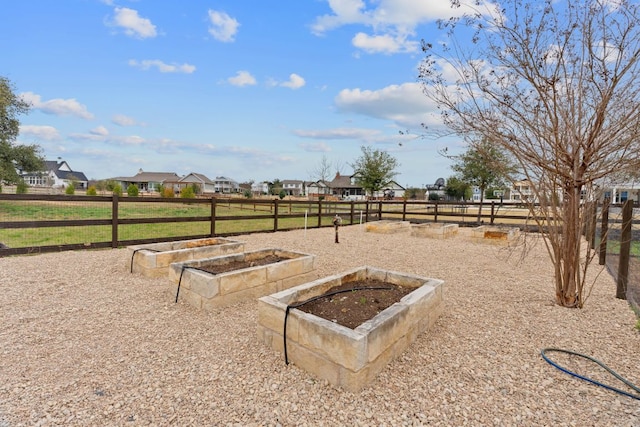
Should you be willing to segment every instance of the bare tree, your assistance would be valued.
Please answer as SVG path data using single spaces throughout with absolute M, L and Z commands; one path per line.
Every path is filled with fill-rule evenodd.
M 312 169 L 309 173 L 312 179 L 320 180 L 325 182 L 328 181 L 331 176 L 332 168 L 332 164 L 328 159 L 326 155 L 323 155 L 320 161 L 313 170 Z
M 587 296 L 584 291 L 586 270 L 593 257 L 580 236 L 586 217 L 586 207 L 581 199 L 612 173 L 637 169 L 640 164 L 640 18 L 638 3 L 625 0 L 541 1 L 506 0 L 502 1 L 485 0 L 470 13 L 440 24 L 447 42 L 436 45 L 423 40 L 423 49 L 427 55 L 421 66 L 420 76 L 426 94 L 437 102 L 450 129 L 460 134 L 480 135 L 504 148 L 518 162 L 518 167 L 530 181 L 536 204 L 529 205 L 543 232 L 547 249 L 554 265 L 556 303 L 568 307 L 582 307 Z M 461 1 L 451 2 L 461 9 Z

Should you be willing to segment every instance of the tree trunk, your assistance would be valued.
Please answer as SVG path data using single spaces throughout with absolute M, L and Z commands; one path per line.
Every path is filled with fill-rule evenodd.
M 556 254 L 556 303 L 564 307 L 582 307 L 582 283 L 580 271 L 581 237 L 582 222 L 581 218 L 580 187 L 568 189 L 565 194 L 562 206 L 563 216 L 561 228 L 560 245 L 555 249 L 560 252 Z

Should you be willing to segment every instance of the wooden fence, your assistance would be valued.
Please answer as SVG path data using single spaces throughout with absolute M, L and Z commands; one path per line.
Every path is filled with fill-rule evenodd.
M 479 217 L 482 222 L 494 224 L 508 223 L 522 227 L 530 223 L 526 208 L 516 204 L 485 202 L 482 212 L 478 212 L 479 205 L 432 201 L 385 200 L 343 201 L 218 198 L 194 199 L 104 196 L 23 194 L 0 194 L 0 256 L 68 250 L 114 247 L 144 243 L 243 234 L 254 232 L 273 232 L 294 229 L 331 226 L 333 215 L 340 215 L 344 226 L 381 219 L 399 219 L 414 222 L 439 221 L 475 225 Z M 155 231 L 150 231 L 151 226 L 157 226 Z
M 87 196 L 24 194 L 0 194 L 0 256 L 96 248 L 113 248 L 135 244 L 243 234 L 255 232 L 273 232 L 305 228 L 331 227 L 335 214 L 341 216 L 343 225 L 352 225 L 380 219 L 397 219 L 416 223 L 432 221 L 474 226 L 480 221 L 486 224 L 507 225 L 535 231 L 535 222 L 526 207 L 515 203 L 485 202 L 481 211 L 479 204 L 432 201 L 393 200 L 339 201 L 220 198 L 195 199 L 104 196 Z M 633 228 L 640 220 L 634 220 L 633 202 L 629 201 L 624 206 L 592 205 L 589 209 L 590 218 L 586 223 L 584 233 L 592 249 L 598 251 L 600 265 L 606 265 L 617 282 L 617 297 L 627 298 L 637 310 L 640 299 L 640 231 L 634 233 Z M 613 239 L 617 244 L 609 244 Z

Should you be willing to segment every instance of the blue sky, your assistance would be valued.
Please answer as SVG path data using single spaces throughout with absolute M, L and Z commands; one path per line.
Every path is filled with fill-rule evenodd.
M 324 156 L 340 173 L 349 174 L 364 145 L 389 152 L 400 163 L 396 180 L 400 185 L 420 187 L 451 176 L 450 162 L 438 154 L 439 149 L 461 147 L 457 137 L 449 140 L 416 137 L 425 133 L 419 124 L 440 122 L 432 102 L 423 94 L 417 79 L 421 59 L 420 40 L 438 38 L 435 20 L 453 14 L 446 0 L 262 0 L 169 1 L 165 0 L 26 0 L 4 3 L 0 19 L 0 75 L 10 78 L 17 92 L 34 106 L 29 114 L 21 117 L 19 143 L 38 144 L 49 161 L 60 157 L 92 179 L 134 175 L 140 169 L 151 172 L 202 173 L 211 178 L 223 175 L 240 182 L 280 179 L 312 180 Z

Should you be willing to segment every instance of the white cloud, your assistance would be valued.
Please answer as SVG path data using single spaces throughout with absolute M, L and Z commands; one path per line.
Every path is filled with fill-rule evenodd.
M 235 86 L 241 86 L 239 87 L 250 85 L 254 85 L 257 83 L 255 78 L 247 71 L 238 71 L 236 75 L 227 79 L 229 83 Z
M 372 6 L 367 9 L 367 4 L 362 0 L 326 0 L 332 13 L 317 17 L 311 28 L 312 32 L 318 36 L 336 28 L 347 25 L 359 25 L 371 28 L 373 34 L 368 35 L 363 32 L 358 32 L 352 40 L 354 46 L 368 53 L 389 53 L 416 52 L 419 44 L 417 40 L 410 40 L 414 35 L 418 25 L 455 16 L 460 16 L 465 12 L 471 11 L 471 6 L 476 10 L 480 10 L 485 6 L 474 6 L 475 0 L 462 0 L 460 8 L 452 8 L 449 1 L 401 0 L 381 0 L 369 2 Z
M 240 23 L 235 19 L 230 17 L 227 13 L 213 10 L 209 10 L 208 13 L 209 19 L 211 24 L 208 31 L 215 39 L 224 42 L 233 42 L 237 33 Z
M 138 125 L 137 121 L 134 119 L 125 115 L 121 114 L 117 114 L 112 117 L 111 122 L 119 126 L 134 126 Z
M 294 132 L 297 136 L 314 139 L 337 140 L 351 139 L 366 140 L 370 140 L 381 134 L 379 130 L 356 128 L 333 128 L 335 129 L 321 130 L 295 130 Z
M 298 75 L 294 73 L 293 73 L 289 75 L 289 80 L 280 84 L 281 86 L 286 87 L 293 89 L 298 89 L 302 87 L 306 84 L 305 79 Z
M 90 131 L 91 134 L 101 136 L 105 136 L 109 135 L 109 132 L 107 128 L 103 126 L 98 126 Z
M 188 64 L 167 64 L 160 60 L 146 60 L 138 61 L 133 59 L 128 61 L 128 64 L 133 67 L 138 68 L 142 70 L 148 70 L 153 67 L 157 68 L 161 73 L 181 73 L 190 74 L 197 70 L 195 66 Z
M 420 83 L 407 83 L 400 85 L 391 85 L 379 90 L 343 89 L 335 99 L 336 106 L 340 111 L 356 113 L 375 118 L 393 121 L 401 127 L 416 127 L 424 123 L 429 125 L 442 124 L 435 104 L 424 94 Z
M 57 129 L 51 126 L 43 125 L 20 125 L 20 136 L 30 136 L 39 139 L 50 141 L 61 140 L 60 135 Z
M 303 149 L 308 152 L 330 152 L 331 150 L 330 146 L 323 142 L 319 142 L 315 143 L 303 143 L 298 145 Z
M 393 36 L 389 34 L 372 36 L 359 32 L 354 37 L 352 40 L 352 45 L 368 53 L 388 53 L 386 54 L 405 52 L 417 52 L 420 46 L 417 41 L 411 41 L 402 36 Z
M 88 120 L 94 118 L 94 115 L 88 111 L 86 106 L 80 103 L 75 99 L 61 99 L 59 98 L 46 101 L 42 101 L 41 96 L 31 92 L 25 92 L 19 95 L 25 101 L 29 103 L 35 109 L 47 114 L 52 114 L 60 116 L 76 116 Z
M 157 34 L 156 27 L 149 19 L 140 17 L 137 11 L 135 10 L 124 7 L 116 7 L 114 10 L 114 19 L 113 17 L 112 25 L 123 28 L 125 33 L 129 36 L 140 38 L 146 38 L 155 37 Z

